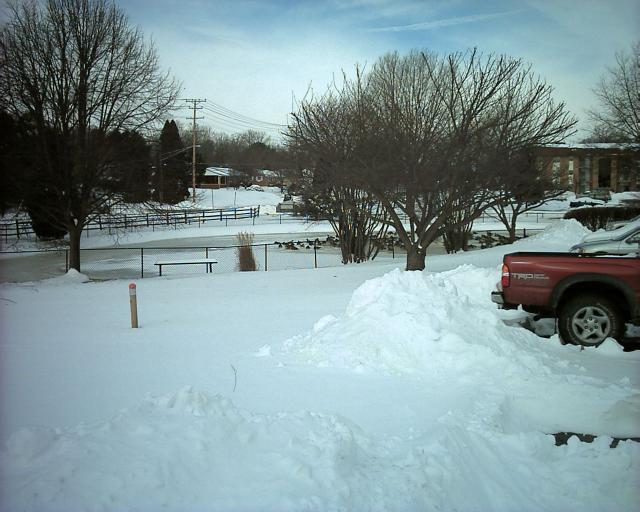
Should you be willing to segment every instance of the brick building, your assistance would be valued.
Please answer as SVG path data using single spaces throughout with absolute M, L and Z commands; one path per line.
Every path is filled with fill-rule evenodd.
M 541 169 L 550 175 L 559 186 L 576 193 L 583 193 L 596 189 L 607 189 L 613 192 L 618 192 L 640 190 L 640 144 L 628 143 L 584 143 L 571 145 L 567 144 L 549 145 L 538 149 L 538 163 Z

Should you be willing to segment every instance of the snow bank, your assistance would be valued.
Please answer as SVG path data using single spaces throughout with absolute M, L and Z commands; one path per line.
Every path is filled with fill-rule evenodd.
M 355 291 L 345 313 L 341 318 L 325 317 L 316 324 L 311 332 L 287 341 L 284 345 L 285 351 L 311 364 L 352 369 L 359 372 L 420 373 L 467 379 L 478 371 L 520 374 L 544 374 L 549 372 L 544 355 L 532 356 L 540 339 L 528 331 L 506 326 L 501 319 L 502 314 L 490 300 L 490 293 L 499 279 L 499 271 L 466 265 L 451 271 L 433 274 L 395 270 L 379 278 L 369 280 Z
M 583 237 L 592 232 L 587 228 L 574 219 L 558 219 L 551 224 L 543 231 L 533 236 L 521 239 L 512 245 L 513 251 L 519 250 L 526 251 L 567 251 L 572 246 L 581 242 Z
M 517 325 L 509 326 L 502 320 L 510 317 L 509 312 L 498 310 L 490 300 L 490 293 L 499 277 L 498 271 L 465 265 L 451 271 L 432 274 L 395 270 L 381 277 L 367 281 L 355 291 L 343 315 L 324 317 L 306 334 L 289 339 L 282 344 L 279 355 L 286 364 L 304 364 L 322 368 L 329 367 L 364 374 L 413 375 L 429 390 L 455 386 L 459 393 L 476 398 L 475 406 L 459 417 L 457 425 L 470 423 L 481 425 L 481 431 L 498 431 L 503 433 L 571 431 L 633 438 L 639 434 L 627 420 L 616 421 L 617 415 L 610 414 L 611 404 L 621 401 L 630 409 L 628 415 L 634 416 L 634 405 L 626 399 L 635 392 L 627 383 L 608 385 L 584 374 L 583 365 L 596 359 L 605 360 L 618 353 L 608 342 L 601 354 L 597 349 L 577 352 L 573 346 L 562 347 L 557 338 L 544 339 Z
M 370 438 L 348 421 L 336 416 L 306 412 L 259 415 L 237 409 L 229 399 L 187 387 L 174 394 L 149 399 L 136 408 L 125 410 L 110 421 L 61 430 L 26 428 L 14 433 L 0 457 L 0 482 L 5 510 L 43 511 L 62 510 L 369 510 L 401 511 L 422 510 L 614 510 L 623 508 L 637 496 L 631 480 L 617 477 L 637 465 L 640 448 L 630 441 L 611 451 L 608 439 L 599 439 L 591 445 L 570 442 L 566 448 L 554 448 L 552 436 L 494 436 L 444 424 L 434 435 L 405 439 Z M 532 481 L 542 489 L 540 493 L 531 492 Z

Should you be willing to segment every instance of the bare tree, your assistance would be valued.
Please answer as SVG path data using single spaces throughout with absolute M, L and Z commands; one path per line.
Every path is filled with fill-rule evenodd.
M 565 110 L 564 104 L 553 102 L 551 87 L 537 79 L 521 61 L 503 56 L 482 56 L 473 50 L 441 58 L 436 55 L 414 51 L 405 56 L 393 53 L 380 58 L 367 75 L 357 72 L 354 79 L 344 79 L 342 86 L 318 99 L 303 101 L 289 129 L 289 139 L 301 144 L 321 162 L 339 167 L 354 184 L 370 192 L 381 202 L 387 215 L 384 221 L 394 228 L 407 251 L 407 270 L 424 269 L 426 248 L 455 222 L 464 227 L 500 198 L 496 195 L 504 176 L 512 170 L 505 162 L 511 154 L 523 147 L 557 141 L 567 134 L 576 122 Z
M 319 100 L 305 103 L 297 115 L 297 122 L 290 127 L 290 150 L 313 169 L 313 179 L 302 188 L 307 209 L 312 213 L 329 221 L 339 241 L 343 263 L 361 262 L 374 258 L 380 247 L 374 239 L 385 235 L 387 231 L 386 214 L 378 198 L 362 183 L 358 182 L 358 175 L 353 172 L 353 166 L 357 165 L 359 146 L 358 127 L 353 121 L 359 117 L 353 111 L 352 101 L 357 93 L 340 91 L 330 88 Z
M 616 54 L 614 65 L 608 68 L 606 73 L 600 80 L 593 92 L 594 92 L 599 102 L 599 109 L 590 111 L 589 115 L 595 125 L 594 134 L 605 134 L 608 139 L 611 133 L 633 142 L 640 142 L 640 41 L 636 41 L 633 45 L 630 53 L 620 52 Z
M 38 164 L 31 186 L 46 186 L 53 199 L 44 212 L 70 235 L 70 267 L 80 270 L 80 236 L 83 228 L 95 215 L 120 198 L 110 185 L 112 178 L 112 148 L 109 142 L 109 134 L 116 131 L 131 130 L 143 132 L 154 127 L 173 105 L 179 90 L 179 84 L 167 74 L 161 73 L 156 52 L 152 44 L 147 44 L 139 30 L 130 26 L 125 14 L 108 0 L 47 0 L 43 2 L 31 1 L 9 7 L 10 20 L 3 26 L 0 44 L 0 102 L 14 116 L 28 119 L 36 142 L 33 150 Z
M 543 205 L 565 193 L 554 180 L 552 176 L 544 172 L 547 160 L 540 156 L 536 157 L 534 148 L 524 149 L 513 155 L 509 159 L 505 159 L 505 163 L 511 167 L 511 171 L 506 174 L 497 193 L 498 201 L 494 202 L 490 209 L 505 227 L 508 233 L 508 242 L 516 241 L 516 231 L 517 221 L 520 216 Z

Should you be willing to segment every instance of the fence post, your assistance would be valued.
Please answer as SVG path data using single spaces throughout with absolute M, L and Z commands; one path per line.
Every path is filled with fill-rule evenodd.
M 391 242 L 392 255 L 392 259 L 395 259 L 395 244 L 393 240 Z
M 265 271 L 269 270 L 268 269 L 268 244 L 265 244 L 264 247 L 264 255 L 265 267 Z
M 144 250 L 141 246 L 141 278 L 144 278 Z
M 67 248 L 65 251 L 65 272 L 66 274 L 69 270 L 69 251 Z
M 17 239 L 20 239 L 20 233 L 19 222 L 17 218 L 16 221 L 16 233 Z
M 526 233 L 526 228 L 523 228 L 523 238 L 526 238 L 527 234 Z
M 314 240 L 314 268 L 316 269 L 318 268 L 317 263 L 317 246 Z
M 136 290 L 136 286 L 133 282 L 129 286 L 130 303 L 130 307 L 131 327 L 134 328 L 138 328 L 137 302 Z

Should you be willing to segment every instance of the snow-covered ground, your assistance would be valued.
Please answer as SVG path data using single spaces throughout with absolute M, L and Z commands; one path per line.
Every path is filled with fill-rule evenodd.
M 202 209 L 206 209 L 253 206 L 260 205 L 262 214 L 272 214 L 276 212 L 276 206 L 283 201 L 284 196 L 279 187 L 265 187 L 253 186 L 246 189 L 243 187 L 236 189 L 232 188 L 210 189 L 196 189 L 196 201 L 195 208 Z M 194 207 L 193 201 L 190 199 L 179 204 L 178 207 L 186 208 L 190 208 Z
M 581 350 L 506 324 L 523 313 L 497 310 L 488 297 L 498 278 L 502 254 L 515 250 L 566 250 L 587 232 L 576 221 L 558 221 L 541 234 L 508 246 L 448 256 L 429 256 L 425 273 L 407 273 L 396 268 L 402 261 L 294 271 L 241 273 L 138 280 L 139 329 L 129 328 L 128 281 L 89 282 L 77 272 L 45 281 L 0 285 L 2 331 L 0 353 L 0 510 L 50 511 L 55 510 L 284 510 L 629 511 L 639 502 L 640 444 L 629 441 L 609 449 L 611 438 L 640 435 L 640 352 L 625 353 L 612 339 L 596 349 Z M 579 432 L 599 435 L 591 445 L 571 438 L 566 446 L 555 447 L 551 432 Z

